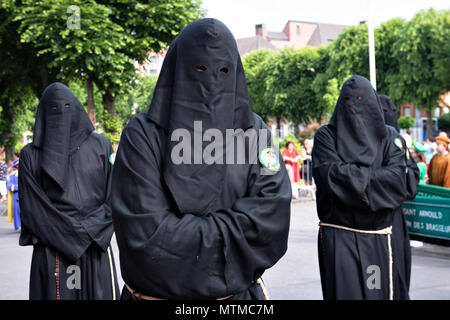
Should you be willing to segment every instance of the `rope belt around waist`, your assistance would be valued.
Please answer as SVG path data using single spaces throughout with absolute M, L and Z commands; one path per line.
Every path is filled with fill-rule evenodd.
M 160 297 L 147 296 L 137 292 L 131 288 L 128 284 L 125 283 L 125 285 L 130 293 L 131 293 L 136 300 L 167 300 L 169 299 L 159 298 Z M 220 297 L 215 300 L 226 300 L 232 297 L 234 295 L 227 295 L 229 296 L 221 297 Z
M 392 252 L 391 238 L 392 230 L 392 226 L 390 226 L 380 230 L 362 230 L 338 225 L 319 222 L 319 227 L 329 227 L 348 231 L 358 233 L 370 234 L 385 235 L 387 236 L 388 248 L 389 270 L 389 300 L 393 300 L 393 276 L 392 267 L 393 263 Z
M 150 296 L 147 296 L 139 293 L 132 289 L 129 285 L 125 283 L 125 285 L 128 290 L 133 296 L 136 300 L 167 300 L 167 299 Z M 256 283 L 259 284 L 263 292 L 264 296 L 267 300 L 269 300 L 266 289 L 265 288 L 261 279 L 260 278 L 256 280 Z M 216 298 L 216 300 L 226 300 L 232 297 L 234 295 L 232 294 L 227 296 L 223 297 Z

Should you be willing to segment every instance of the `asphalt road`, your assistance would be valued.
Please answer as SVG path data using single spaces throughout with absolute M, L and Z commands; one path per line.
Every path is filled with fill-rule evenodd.
M 322 299 L 316 242 L 318 225 L 315 202 L 308 200 L 300 200 L 292 204 L 291 226 L 288 251 L 282 259 L 273 267 L 267 271 L 263 277 L 270 299 L 313 299 Z M 440 246 L 424 244 L 421 248 L 413 248 L 411 288 L 410 293 L 411 299 L 423 299 L 450 300 L 450 248 Z M 29 270 L 31 261 L 32 247 L 18 247 L 19 234 L 13 231 L 13 225 L 7 222 L 7 216 L 0 216 L 0 300 L 11 299 L 28 299 L 28 292 Z M 113 238 L 113 249 L 116 260 L 117 270 L 119 270 L 119 255 L 115 238 Z M 120 277 L 121 288 L 124 283 Z

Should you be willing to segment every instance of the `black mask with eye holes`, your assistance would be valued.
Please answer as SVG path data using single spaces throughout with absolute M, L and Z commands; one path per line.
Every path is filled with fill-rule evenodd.
M 227 128 L 240 128 L 245 130 L 253 125 L 253 117 L 250 105 L 244 71 L 233 35 L 223 23 L 215 19 L 208 18 L 196 21 L 188 25 L 176 38 L 171 44 L 165 58 L 148 113 L 149 118 L 168 132 L 179 128 L 192 129 L 194 120 L 201 120 L 204 128 L 216 128 L 220 130 Z
M 217 129 L 225 135 L 226 129 L 247 129 L 253 126 L 253 115 L 250 105 L 244 71 L 234 37 L 228 28 L 221 22 L 215 19 L 208 18 L 196 21 L 188 25 L 171 44 L 165 58 L 148 113 L 149 118 L 168 133 L 164 166 L 164 177 L 181 212 L 200 214 L 214 207 L 216 199 L 220 192 L 226 165 L 216 164 L 173 164 L 169 153 L 178 142 L 171 142 L 170 135 L 175 129 L 184 129 L 194 137 L 194 121 L 202 121 L 202 132 L 211 129 Z M 189 184 L 189 188 L 178 188 Z M 194 151 L 193 147 L 192 157 L 194 161 Z
M 329 125 L 335 129 L 336 133 L 336 146 L 339 156 L 347 163 L 353 163 L 368 166 L 372 166 L 380 149 L 382 140 L 387 136 L 387 131 L 381 106 L 378 96 L 371 84 L 365 77 L 355 75 L 346 80 L 342 87 L 341 92 Z
M 86 112 L 80 102 L 68 87 L 60 83 L 53 83 L 46 88 L 40 100 L 37 110 L 34 130 L 33 145 L 39 149 L 40 161 L 41 168 L 56 181 L 63 190 L 65 186 L 70 153 L 75 152 L 78 148 L 94 129 L 94 128 Z

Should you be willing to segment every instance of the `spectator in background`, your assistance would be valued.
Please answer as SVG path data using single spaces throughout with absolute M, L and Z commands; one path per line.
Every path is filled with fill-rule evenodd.
M 8 206 L 8 218 L 12 217 L 14 224 L 14 230 L 17 231 L 21 228 L 20 209 L 19 205 L 18 180 L 18 176 L 19 158 L 13 161 L 12 169 L 8 177 L 7 182 L 7 188 L 10 193 L 8 200 L 9 201 Z
M 8 161 L 8 169 L 7 173 L 10 174 L 11 172 L 11 171 L 15 170 L 13 164 L 14 166 L 14 161 L 18 159 L 19 159 L 19 153 L 14 153 L 13 158 L 13 160 Z
M 292 195 L 294 199 L 298 199 L 298 188 L 297 183 L 298 185 L 300 175 L 299 172 L 299 165 L 298 163 L 301 158 L 300 152 L 296 149 L 292 141 L 286 141 L 286 149 L 282 152 L 283 159 L 285 163 L 286 169 L 289 175 L 290 180 L 292 188 Z
M 426 160 L 426 162 L 427 166 L 430 162 L 432 158 L 436 153 L 436 149 L 437 145 L 436 144 L 432 139 L 428 138 L 427 138 L 424 143 L 424 146 L 426 150 L 424 153 Z
M 313 145 L 313 140 L 311 139 L 306 139 L 304 142 L 304 148 L 302 151 L 302 156 L 303 160 L 302 165 L 302 179 L 304 180 L 305 184 L 306 185 L 311 186 L 312 184 L 312 157 L 311 157 Z M 306 195 L 307 197 L 311 196 L 311 192 L 312 191 L 308 190 Z
M 448 137 L 448 136 L 447 132 L 443 131 L 441 131 L 440 133 L 439 131 L 439 136 Z M 447 149 L 447 151 L 449 151 L 450 153 L 450 144 Z
M 424 152 L 428 151 L 427 150 L 424 146 L 424 145 L 416 141 L 413 145 L 414 147 L 411 153 L 419 169 L 420 174 L 420 178 L 419 183 L 426 183 L 428 179 L 427 174 L 427 169 L 426 160 Z
M 7 165 L 4 161 L 5 160 L 4 158 L 0 160 L 0 201 L 5 201 L 7 198 L 7 193 L 6 182 L 8 170 L 8 166 Z
M 450 143 L 450 138 L 443 136 L 436 137 L 437 149 L 436 148 L 437 153 L 432 158 L 428 168 L 429 184 L 443 187 L 450 188 L 450 154 L 448 151 L 448 147 Z
M 405 132 L 407 133 L 402 134 L 402 136 L 404 139 L 406 143 L 407 148 L 410 149 L 411 149 L 412 145 L 412 141 L 411 130 L 409 129 Z

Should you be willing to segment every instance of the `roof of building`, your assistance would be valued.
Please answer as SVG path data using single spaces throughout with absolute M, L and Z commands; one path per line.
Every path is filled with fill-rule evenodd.
M 308 40 L 308 45 L 314 46 L 318 46 L 327 44 L 337 38 L 337 37 L 347 25 L 332 24 L 328 23 L 314 22 L 306 21 L 292 20 L 288 20 L 287 24 L 291 23 L 289 22 L 312 24 L 317 25 L 316 29 L 313 33 L 309 41 Z
M 325 45 L 336 39 L 338 36 L 347 25 L 342 25 L 316 22 L 312 22 L 293 20 L 289 20 L 286 25 L 291 22 L 296 23 L 301 23 L 312 24 L 317 26 L 305 45 L 317 47 Z M 263 48 L 276 50 L 278 49 L 274 44 L 270 43 L 271 40 L 284 41 L 289 41 L 289 38 L 287 34 L 283 32 L 278 32 L 266 31 L 266 40 L 259 35 L 251 37 L 237 39 L 238 50 L 241 56 L 249 52 Z M 259 25 L 263 27 L 263 24 Z
M 346 26 L 346 25 L 327 24 L 325 23 L 317 23 L 320 36 L 320 45 L 324 45 L 332 41 L 338 37 L 338 36 Z
M 288 41 L 288 35 L 283 32 L 272 32 L 268 31 L 267 34 L 267 38 L 271 40 L 279 40 Z
M 274 45 L 269 42 L 258 35 L 255 36 L 246 38 L 236 39 L 238 50 L 241 56 L 252 51 L 254 51 L 263 48 L 275 50 L 277 49 Z

